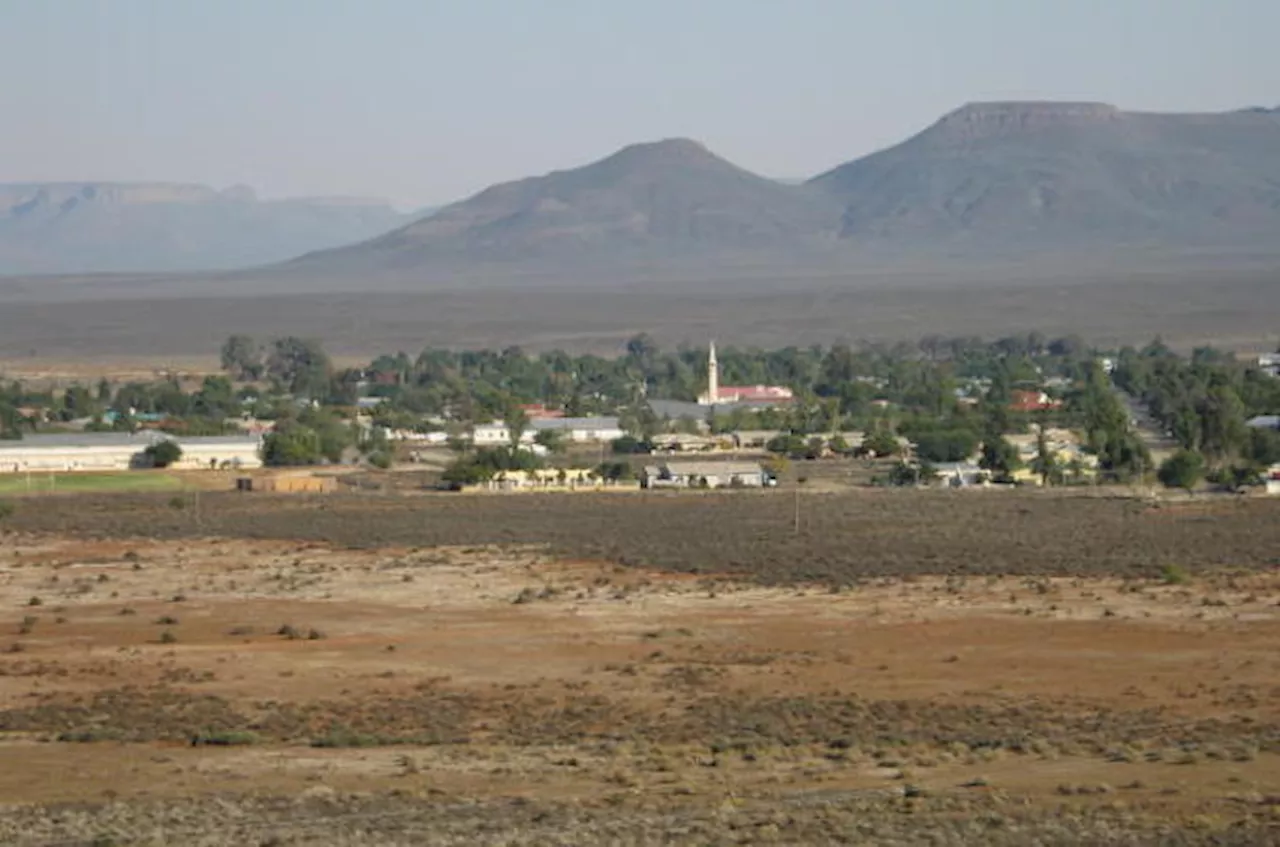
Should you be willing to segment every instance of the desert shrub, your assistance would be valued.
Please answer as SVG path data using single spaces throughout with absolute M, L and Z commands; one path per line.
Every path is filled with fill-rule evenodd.
M 159 642 L 162 644 L 172 644 L 177 643 L 178 639 L 176 635 L 170 630 L 164 630 L 159 637 Z
M 257 743 L 261 740 L 256 733 L 243 730 L 210 730 L 193 734 L 191 738 L 191 746 L 249 746 Z
M 1175 564 L 1166 564 L 1161 569 L 1161 581 L 1167 585 L 1181 585 L 1190 581 L 1190 574 L 1185 567 Z
M 120 730 L 108 727 L 93 727 L 82 729 L 65 731 L 58 734 L 55 739 L 60 742 L 81 743 L 89 743 L 118 741 L 123 740 L 123 734 Z

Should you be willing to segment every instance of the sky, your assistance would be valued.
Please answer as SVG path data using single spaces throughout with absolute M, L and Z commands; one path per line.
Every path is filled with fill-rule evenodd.
M 493 183 L 585 164 L 627 144 L 671 137 L 693 137 L 737 164 L 769 177 L 803 178 L 901 140 L 968 101 L 1008 99 L 1097 100 L 1146 111 L 1205 111 L 1280 104 L 1280 3 L 1275 0 L 452 0 L 0 0 L 0 181 L 164 181 L 253 186 L 262 196 L 345 195 L 384 197 L 406 208 L 457 200 Z

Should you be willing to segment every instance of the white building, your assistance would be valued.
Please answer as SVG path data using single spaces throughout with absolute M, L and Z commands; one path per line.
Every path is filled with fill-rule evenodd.
M 684 487 L 707 488 L 742 487 L 756 488 L 771 485 L 773 481 L 758 463 L 706 461 L 664 463 L 645 467 L 641 480 L 643 488 L 677 488 Z
M 618 417 L 603 416 L 601 417 L 557 418 L 538 419 L 531 421 L 530 425 L 534 433 L 541 431 L 553 431 L 561 433 L 566 440 L 576 443 L 589 443 L 608 442 L 622 437 L 626 434 L 620 427 Z
M 1257 362 L 1260 369 L 1272 376 L 1280 376 L 1280 352 L 1263 354 L 1259 356 Z
M 172 467 L 186 469 L 232 468 L 261 468 L 261 438 L 256 436 L 177 437 L 153 431 L 136 433 L 114 433 L 34 434 L 15 441 L 0 441 L 0 473 L 92 471 L 116 471 L 150 466 L 144 453 L 147 447 L 165 440 L 176 442 L 182 450 L 182 457 Z
M 495 422 L 475 426 L 471 434 L 472 442 L 478 446 L 500 446 L 509 445 L 511 441 L 509 428 L 504 423 Z M 533 438 L 533 430 L 526 430 L 520 437 L 520 443 L 530 443 Z
M 584 417 L 580 418 L 548 418 L 531 420 L 519 439 L 521 444 L 529 444 L 534 441 L 538 432 L 545 431 L 559 432 L 565 441 L 576 443 L 594 443 L 611 441 L 622 437 L 626 433 L 620 428 L 618 417 Z M 476 426 L 472 432 L 473 443 L 478 446 L 502 446 L 511 444 L 510 430 L 505 424 L 498 422 Z

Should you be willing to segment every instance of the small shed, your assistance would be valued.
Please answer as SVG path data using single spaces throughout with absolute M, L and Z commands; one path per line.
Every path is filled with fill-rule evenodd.
M 337 480 L 331 476 L 320 476 L 312 474 L 274 474 L 270 475 L 239 477 L 236 482 L 236 490 L 244 492 L 299 493 L 327 493 L 337 490 Z

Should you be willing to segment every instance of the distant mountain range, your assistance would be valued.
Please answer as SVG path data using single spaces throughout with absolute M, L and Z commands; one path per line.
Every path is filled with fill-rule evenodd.
M 304 252 L 361 240 L 383 233 L 412 219 L 383 201 L 342 197 L 265 201 L 257 199 L 252 190 L 243 187 L 220 191 L 201 185 L 154 183 L 80 183 L 0 184 L 0 274 L 179 271 L 235 268 L 283 261 Z
M 764 278 L 770 268 L 838 274 L 867 261 L 1025 259 L 1190 255 L 1280 257 L 1280 109 L 1256 107 L 1209 115 L 1128 112 L 1099 103 L 1006 102 L 965 105 L 904 142 L 802 181 L 772 180 L 750 173 L 686 138 L 632 145 L 592 164 L 491 187 L 429 215 L 403 216 L 375 201 L 323 200 L 260 202 L 244 191 L 217 192 L 199 186 L 117 185 L 0 186 L 0 272 L 228 268 L 281 262 L 240 276 L 277 280 L 282 290 L 321 280 L 396 281 L 417 287 L 466 278 L 478 283 L 522 276 L 589 283 L 653 277 L 670 269 L 727 279 L 748 269 Z
M 1112 250 L 1280 251 L 1280 110 L 1255 108 L 1216 114 L 1139 114 L 1096 103 L 1010 102 L 969 104 L 896 146 L 850 162 L 803 182 L 764 179 L 731 164 L 693 141 L 678 139 L 635 145 L 584 167 L 494 186 L 422 220 L 360 244 L 306 255 L 286 267 L 321 274 L 426 272 L 443 267 L 482 264 L 494 273 L 532 267 L 607 270 L 703 260 L 709 266 L 767 264 L 838 267 L 867 256 L 917 254 L 1004 257 L 1051 251 L 1057 256 Z

